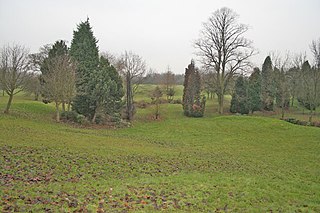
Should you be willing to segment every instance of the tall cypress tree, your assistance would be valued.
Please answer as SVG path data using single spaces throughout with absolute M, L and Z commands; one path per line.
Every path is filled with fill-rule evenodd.
M 249 100 L 248 106 L 250 111 L 252 112 L 261 110 L 261 73 L 259 69 L 260 68 L 254 68 L 254 70 L 252 74 L 251 74 L 249 78 L 248 93 L 248 102 Z
M 81 22 L 73 33 L 73 38 L 71 43 L 70 54 L 75 61 L 77 61 L 77 77 L 76 86 L 77 94 L 73 102 L 73 110 L 88 117 L 92 117 L 94 115 L 95 103 L 90 96 L 90 91 L 87 91 L 88 86 L 89 78 L 91 74 L 94 70 L 98 69 L 99 61 L 99 53 L 97 44 L 98 40 L 94 37 L 93 32 L 88 19 L 84 22 Z
M 272 111 L 274 106 L 275 91 L 275 87 L 274 83 L 273 74 L 272 62 L 270 56 L 267 56 L 263 64 L 262 69 L 261 75 L 262 77 L 261 87 L 262 101 L 263 109 L 268 111 Z
M 184 113 L 186 116 L 197 117 L 202 117 L 204 113 L 205 105 L 205 97 L 201 97 L 201 78 L 198 70 L 196 68 L 193 59 L 186 69 L 185 76 L 184 84 L 183 99 L 183 105 Z

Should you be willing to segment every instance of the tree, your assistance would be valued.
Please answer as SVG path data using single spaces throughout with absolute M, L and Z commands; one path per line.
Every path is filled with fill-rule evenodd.
M 213 99 L 213 97 L 215 93 L 216 90 L 214 82 L 215 77 L 215 73 L 214 73 L 209 70 L 205 70 L 202 74 L 202 77 L 203 89 L 206 93 L 207 94 L 207 98 Z
M 48 50 L 47 58 L 46 56 L 42 61 L 40 68 L 41 73 L 40 78 L 40 83 L 41 87 L 45 88 L 46 81 L 45 81 L 43 76 L 44 76 L 55 70 L 52 67 L 53 60 L 54 62 L 58 56 L 67 57 L 69 53 L 68 48 L 64 40 L 57 40 Z M 49 102 L 51 94 L 47 94 L 47 89 L 41 89 L 41 94 L 44 99 L 45 102 Z M 71 99 L 67 100 L 64 100 L 61 102 L 63 110 L 64 112 L 65 110 L 65 103 L 68 103 L 68 107 L 69 105 L 70 107 Z M 51 69 L 49 69 L 49 66 L 51 66 Z M 72 93 L 71 98 L 74 94 Z M 41 61 L 40 59 L 39 62 Z
M 92 100 L 89 102 L 93 103 L 92 108 L 93 113 L 92 122 L 96 122 L 97 115 L 100 113 L 112 117 L 120 111 L 122 104 L 121 100 L 123 96 L 123 92 L 122 81 L 119 75 L 113 66 L 109 62 L 109 61 L 101 55 L 100 60 L 99 67 L 91 73 L 88 84 L 89 89 L 88 87 L 87 91 L 89 91 L 91 95 L 90 96 Z
M 58 56 L 48 58 L 47 62 L 47 72 L 42 75 L 43 79 L 45 83 L 43 86 L 44 93 L 46 94 L 46 98 L 50 101 L 55 102 L 56 112 L 56 121 L 59 122 L 60 120 L 60 115 L 59 108 L 60 104 L 66 102 L 64 101 L 69 100 L 75 95 L 75 76 L 76 68 L 75 64 L 68 55 L 56 55 Z
M 299 53 L 301 54 L 296 54 L 293 58 L 292 62 L 293 62 L 292 66 L 287 72 L 287 76 L 288 80 L 289 90 L 291 98 L 291 107 L 293 107 L 294 103 L 294 101 L 298 96 L 300 86 L 299 86 L 301 83 L 301 70 L 303 63 L 307 60 L 306 58 L 306 54 Z
M 201 97 L 201 80 L 199 72 L 195 65 L 194 61 L 192 60 L 185 72 L 185 77 L 183 95 L 183 107 L 184 113 L 186 116 L 195 117 L 201 117 L 204 115 L 205 105 L 205 97 Z
M 247 81 L 241 74 L 237 79 L 235 85 L 235 90 L 232 96 L 231 104 L 230 108 L 230 112 L 234 113 L 249 114 L 248 97 Z
M 268 111 L 272 111 L 274 106 L 275 90 L 273 72 L 273 67 L 270 56 L 267 56 L 262 66 L 261 77 L 262 77 L 261 86 L 262 106 L 263 109 Z
M 153 102 L 153 104 L 154 102 L 156 106 L 155 113 L 155 119 L 157 120 L 159 118 L 160 114 L 160 99 L 162 96 L 163 95 L 161 90 L 159 86 L 155 86 L 157 87 L 152 91 L 151 98 Z
M 275 74 L 276 88 L 276 100 L 277 106 L 281 108 L 281 118 L 284 118 L 284 115 L 285 109 L 288 109 L 290 104 L 290 96 L 288 78 L 283 67 L 280 70 L 276 68 L 274 70 Z
M 248 30 L 248 26 L 243 24 L 238 24 L 238 16 L 235 12 L 228 8 L 221 8 L 212 14 L 212 15 L 207 22 L 203 24 L 203 28 L 200 32 L 200 38 L 194 43 L 195 47 L 199 50 L 197 54 L 201 59 L 202 64 L 207 67 L 215 73 L 214 78 L 214 83 L 216 86 L 216 92 L 218 97 L 219 107 L 219 113 L 223 114 L 224 96 L 228 86 L 233 77 L 249 65 L 248 59 L 255 53 L 251 45 L 253 43 L 243 36 Z
M 126 90 L 125 88 L 126 110 L 126 119 L 130 121 L 132 120 L 135 110 L 133 101 L 134 95 L 137 89 L 143 78 L 143 76 L 146 70 L 146 64 L 144 60 L 138 55 L 132 52 L 129 52 L 125 51 L 125 52 L 120 58 L 119 65 L 118 65 L 121 73 L 124 79 Z
M 88 19 L 84 22 L 82 22 L 77 26 L 77 30 L 73 32 L 73 38 L 71 43 L 70 52 L 71 57 L 77 62 L 76 83 L 76 96 L 73 101 L 72 108 L 79 113 L 84 115 L 92 119 L 94 112 L 94 107 L 91 107 L 95 104 L 89 101 L 93 100 L 90 96 L 91 94 L 86 90 L 88 87 L 88 83 L 92 72 L 98 68 L 99 64 L 99 51 L 97 45 L 98 40 L 94 37 L 93 32 Z
M 313 40 L 310 46 L 310 48 L 314 58 L 314 66 L 316 69 L 320 69 L 320 38 L 317 40 Z
M 172 101 L 175 93 L 174 89 L 175 81 L 175 77 L 174 73 L 172 73 L 169 66 L 168 66 L 167 70 L 168 71 L 163 74 L 163 85 L 164 83 L 167 99 L 168 101 Z
M 41 89 L 40 78 L 39 74 L 33 73 L 28 74 L 30 75 L 27 81 L 26 80 L 25 91 L 31 95 L 32 94 L 34 94 L 34 100 L 37 101 L 39 100 L 39 96 L 41 95 Z
M 249 109 L 251 112 L 252 113 L 255 111 L 260 111 L 262 103 L 261 102 L 261 73 L 259 69 L 260 68 L 254 68 L 254 70 L 252 74 L 250 75 L 248 84 L 248 105 Z
M 316 69 L 316 67 L 311 67 L 308 61 L 307 61 L 302 65 L 301 76 L 301 82 L 299 90 L 298 99 L 298 100 L 302 105 L 304 107 L 309 110 L 310 110 L 309 118 L 309 122 L 313 121 L 312 120 L 313 114 L 316 109 L 320 104 L 320 96 L 319 98 L 320 91 L 319 87 L 320 77 L 320 73 L 319 69 Z
M 4 113 L 9 113 L 13 98 L 16 94 L 24 90 L 27 81 L 30 76 L 28 73 L 28 50 L 24 47 L 20 45 L 14 45 L 10 46 L 8 45 L 2 47 L 1 51 L 0 60 L 0 83 L 2 88 L 9 97 L 6 108 L 5 107 Z

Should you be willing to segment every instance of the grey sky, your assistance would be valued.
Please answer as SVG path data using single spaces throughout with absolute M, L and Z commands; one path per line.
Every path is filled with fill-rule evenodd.
M 106 51 L 116 54 L 120 54 L 125 50 L 131 50 L 144 58 L 149 66 L 159 72 L 164 72 L 169 64 L 174 73 L 183 73 L 186 66 L 194 56 L 194 50 L 192 43 L 198 36 L 203 22 L 207 20 L 211 13 L 224 6 L 231 8 L 240 15 L 240 22 L 250 25 L 251 29 L 247 34 L 248 38 L 254 41 L 254 47 L 258 49 L 260 54 L 251 59 L 255 65 L 260 66 L 267 55 L 270 51 L 278 51 L 282 53 L 288 50 L 292 53 L 299 52 L 305 52 L 309 54 L 309 45 L 312 40 L 320 38 L 320 0 L 270 0 L 266 1 L 252 0 L 147 0 L 100 0 L 71 0 L 67 1 L 57 0 L 0 0 L 0 46 L 9 43 L 18 43 L 29 47 L 31 52 L 37 52 L 40 46 L 62 39 L 71 42 L 73 32 L 79 22 L 85 20 L 88 15 L 94 32 L 97 38 L 100 51 Z

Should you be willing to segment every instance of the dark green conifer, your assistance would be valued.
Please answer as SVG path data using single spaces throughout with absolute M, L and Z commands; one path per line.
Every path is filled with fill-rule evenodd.
M 252 74 L 251 74 L 249 78 L 248 93 L 248 106 L 250 111 L 252 112 L 261 110 L 261 73 L 259 69 L 260 68 L 254 68 L 254 70 Z
M 247 114 L 249 113 L 248 100 L 247 81 L 243 76 L 239 76 L 236 81 L 235 86 L 235 90 L 232 96 L 231 104 L 230 108 L 230 112 L 235 113 Z

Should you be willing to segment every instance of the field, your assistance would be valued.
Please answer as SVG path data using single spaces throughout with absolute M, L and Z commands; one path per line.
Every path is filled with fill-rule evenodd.
M 0 145 L 1 149 L 0 164 L 0 212 L 125 212 L 129 211 L 144 212 L 153 212 L 159 210 L 185 212 L 320 212 L 320 128 L 295 125 L 279 120 L 279 114 L 274 114 L 272 118 L 264 116 L 216 115 L 214 107 L 216 101 L 209 101 L 205 118 L 188 118 L 183 116 L 180 104 L 161 104 L 161 120 L 157 121 L 151 119 L 153 111 L 153 106 L 138 110 L 135 120 L 130 128 L 115 129 L 83 128 L 54 122 L 54 106 L 33 101 L 31 97 L 21 95 L 14 98 L 11 115 L 0 114 Z M 0 109 L 4 108 L 7 98 L 0 96 Z M 148 95 L 138 92 L 137 99 L 141 100 Z

